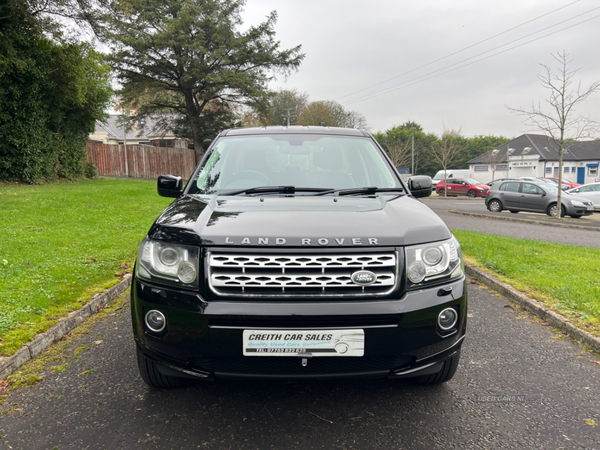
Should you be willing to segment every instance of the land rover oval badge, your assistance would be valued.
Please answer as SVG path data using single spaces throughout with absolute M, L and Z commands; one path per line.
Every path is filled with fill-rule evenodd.
M 353 283 L 366 286 L 367 285 L 371 285 L 377 281 L 377 276 L 372 272 L 363 270 L 355 272 L 351 275 L 351 279 Z

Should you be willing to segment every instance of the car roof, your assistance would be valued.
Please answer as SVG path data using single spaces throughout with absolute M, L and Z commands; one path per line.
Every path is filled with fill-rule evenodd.
M 370 137 L 369 133 L 363 130 L 350 128 L 334 127 L 312 126 L 268 126 L 266 127 L 236 128 L 222 131 L 219 135 L 220 137 L 227 136 L 256 135 L 288 134 L 325 135 L 350 136 L 361 137 Z

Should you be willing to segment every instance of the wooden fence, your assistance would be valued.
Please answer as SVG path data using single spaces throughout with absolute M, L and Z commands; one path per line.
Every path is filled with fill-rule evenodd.
M 168 174 L 180 176 L 186 179 L 190 177 L 195 167 L 195 155 L 193 150 L 180 148 L 158 147 L 143 145 L 126 145 L 129 177 L 136 178 L 154 179 L 161 175 Z M 123 145 L 115 145 L 88 143 L 86 148 L 87 160 L 95 163 L 98 169 L 99 175 L 122 177 L 126 177 L 125 156 L 125 150 Z

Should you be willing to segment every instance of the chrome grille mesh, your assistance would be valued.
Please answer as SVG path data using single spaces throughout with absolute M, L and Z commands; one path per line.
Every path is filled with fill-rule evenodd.
M 305 254 L 257 254 L 209 252 L 207 256 L 209 280 L 212 291 L 219 295 L 236 296 L 286 297 L 343 296 L 360 296 L 385 295 L 395 288 L 397 281 L 397 256 L 395 252 L 375 253 Z M 351 277 L 353 273 L 360 270 L 372 271 L 376 276 L 376 282 L 366 286 L 354 283 Z

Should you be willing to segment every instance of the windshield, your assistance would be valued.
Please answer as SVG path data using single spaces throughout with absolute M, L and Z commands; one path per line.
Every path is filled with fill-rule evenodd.
M 465 180 L 472 185 L 480 185 L 485 184 L 477 180 L 470 178 Z
M 213 148 L 196 179 L 192 183 L 189 193 L 225 193 L 229 190 L 249 189 L 266 186 L 292 186 L 299 188 L 345 189 L 365 186 L 381 188 L 390 188 L 401 187 L 389 166 L 377 148 L 369 138 L 314 135 L 287 135 L 269 135 L 226 137 L 220 139 Z

